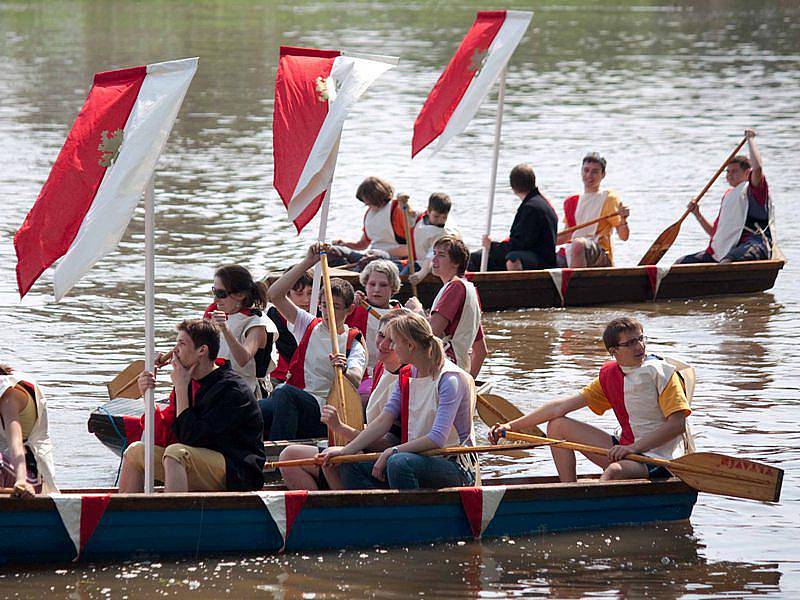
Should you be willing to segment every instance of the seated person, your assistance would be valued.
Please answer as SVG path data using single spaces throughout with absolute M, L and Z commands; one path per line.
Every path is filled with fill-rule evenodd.
M 54 478 L 54 466 L 51 441 L 49 437 L 46 404 L 44 395 L 36 382 L 31 376 L 14 370 L 8 365 L 0 364 L 0 445 L 4 448 L 0 455 L 0 487 L 12 488 L 11 496 L 17 498 L 31 497 L 41 493 L 49 494 L 58 492 Z
M 709 245 L 705 250 L 679 258 L 675 264 L 713 263 L 721 263 L 770 259 L 772 252 L 772 235 L 770 230 L 771 212 L 771 201 L 766 178 L 763 172 L 760 153 L 755 142 L 755 132 L 750 129 L 745 131 L 750 157 L 736 156 L 727 164 L 726 179 L 730 187 L 723 196 L 716 220 L 712 225 L 699 210 L 698 201 L 694 200 L 687 205 L 710 238 Z
M 305 272 L 319 261 L 320 244 L 314 244 L 309 249 L 306 257 L 270 286 L 269 298 L 289 324 L 289 328 L 299 345 L 289 366 L 286 384 L 276 388 L 270 397 L 260 401 L 265 429 L 269 440 L 288 440 L 327 436 L 327 428 L 320 422 L 321 412 L 332 389 L 336 367 L 344 367 L 347 380 L 356 387 L 360 384 L 366 365 L 367 357 L 362 335 L 356 328 L 345 325 L 345 319 L 354 309 L 354 291 L 350 283 L 338 278 L 331 278 L 331 286 L 339 347 L 346 352 L 333 356 L 327 314 L 323 292 L 320 301 L 323 316 L 319 318 L 296 306 L 288 297 L 288 292 Z
M 411 367 L 402 363 L 394 350 L 390 339 L 385 335 L 387 327 L 392 320 L 409 313 L 406 309 L 400 308 L 386 313 L 380 320 L 376 340 L 378 362 L 375 368 L 371 392 L 366 411 L 367 425 L 381 413 L 392 392 L 400 373 L 407 373 Z M 329 489 L 343 489 L 336 465 L 321 466 L 314 465 L 302 467 L 282 468 L 281 473 L 287 488 L 314 490 L 327 487 Z M 358 435 L 359 431 L 341 422 L 335 407 L 327 405 L 322 408 L 322 422 L 339 437 L 350 441 Z M 315 446 L 297 444 L 289 446 L 280 453 L 279 461 L 309 458 L 319 455 Z M 387 434 L 369 446 L 368 451 L 381 451 L 400 442 L 400 424 L 398 419 Z
M 358 389 L 365 407 L 370 394 L 372 373 L 377 360 L 376 339 L 379 316 L 377 317 L 371 313 L 376 312 L 382 316 L 391 310 L 390 303 L 392 296 L 400 290 L 401 284 L 398 269 L 394 263 L 388 260 L 381 259 L 369 263 L 359 275 L 359 281 L 367 293 L 356 292 L 356 300 L 354 309 L 348 316 L 344 322 L 349 326 L 354 327 L 364 334 L 368 358 L 364 377 Z
M 449 218 L 453 202 L 447 194 L 440 192 L 430 194 L 426 211 L 415 217 L 412 233 L 412 237 L 414 245 L 415 265 L 415 273 L 409 276 L 410 282 L 417 284 L 425 278 L 431 271 L 433 244 L 444 235 L 453 235 L 460 238 L 458 230 Z M 401 275 L 408 275 L 410 271 L 407 264 L 401 271 Z
M 434 488 L 474 485 L 478 467 L 477 457 L 474 453 L 454 455 L 450 457 L 426 456 L 417 453 L 437 448 L 475 445 L 473 420 L 476 400 L 474 383 L 470 375 L 445 358 L 442 342 L 434 335 L 425 317 L 412 313 L 393 320 L 386 329 L 399 359 L 412 366 L 409 372 L 401 373 L 389 399 L 380 414 L 361 432 L 343 448 L 330 448 L 324 454 L 325 465 L 335 456 L 354 454 L 371 447 L 390 431 L 397 419 L 401 421 L 400 444 L 386 448 L 376 462 L 345 463 L 338 466 L 343 486 L 348 489 L 381 488 L 403 489 Z
M 257 399 L 270 392 L 272 387 L 266 377 L 271 367 L 275 366 L 271 358 L 273 346 L 279 334 L 276 326 L 267 315 L 263 314 L 267 307 L 267 287 L 264 282 L 255 282 L 249 270 L 239 265 L 234 264 L 221 267 L 215 273 L 212 291 L 215 300 L 206 310 L 204 317 L 212 320 L 218 325 L 221 333 L 219 359 L 230 360 L 232 368 L 242 377 L 253 391 Z
M 274 306 L 270 304 L 266 314 L 275 324 L 278 330 L 278 336 L 276 345 L 279 356 L 277 366 L 270 373 L 270 377 L 273 387 L 285 382 L 288 371 L 288 367 L 292 357 L 297 348 L 297 341 L 288 329 L 286 320 Z M 310 308 L 313 285 L 313 272 L 309 270 L 302 274 L 295 284 L 288 292 L 289 299 L 298 307 L 308 312 Z
M 155 422 L 154 475 L 156 480 L 164 482 L 166 492 L 209 491 L 239 491 L 258 490 L 263 487 L 263 469 L 265 461 L 262 419 L 253 392 L 243 378 L 235 372 L 228 360 L 219 366 L 215 364 L 220 345 L 220 331 L 212 321 L 202 319 L 184 321 L 177 326 L 176 344 L 173 350 L 171 379 L 174 387 L 169 407 L 159 411 Z M 133 442 L 124 453 L 119 486 L 120 493 L 143 492 L 145 448 L 143 442 Z M 156 386 L 155 374 L 145 371 L 139 376 L 138 385 L 142 394 Z
M 653 355 L 647 355 L 642 325 L 634 318 L 618 318 L 608 324 L 603 334 L 604 345 L 615 360 L 606 363 L 596 378 L 575 396 L 546 403 L 528 414 L 505 424 L 497 425 L 490 430 L 490 441 L 495 444 L 501 436 L 501 430 L 519 431 L 548 421 L 548 437 L 610 449 L 608 456 L 585 452 L 585 457 L 603 469 L 602 481 L 639 478 L 667 478 L 671 475 L 666 469 L 624 459 L 632 453 L 669 460 L 673 458 L 686 428 L 686 418 L 691 412 L 680 376 L 669 362 Z M 569 418 L 567 414 L 587 406 L 598 415 L 612 408 L 621 428 L 619 437 L 607 433 L 591 425 Z M 574 450 L 550 447 L 561 482 L 576 482 L 576 460 Z
M 346 263 L 360 263 L 362 267 L 370 258 L 402 259 L 407 257 L 407 250 L 405 232 L 405 215 L 398 199 L 394 197 L 394 189 L 388 182 L 376 177 L 368 177 L 359 186 L 356 192 L 357 199 L 368 207 L 363 222 L 362 238 L 355 242 L 348 242 L 340 239 L 332 241 L 335 247 L 331 252 L 330 265 L 342 264 L 342 261 L 336 261 L 335 254 L 341 254 Z M 370 250 L 365 254 L 360 251 Z M 347 252 L 348 249 L 356 252 Z
M 462 240 L 451 236 L 443 236 L 433 246 L 434 253 L 432 262 L 434 274 L 440 278 L 443 285 L 433 302 L 430 315 L 430 323 L 434 334 L 443 341 L 448 358 L 476 378 L 488 353 L 481 321 L 482 317 L 480 304 L 477 292 L 473 284 L 464 277 L 469 253 Z M 405 305 L 416 312 L 422 312 L 422 306 L 416 298 L 411 298 Z
M 489 255 L 487 270 L 491 271 L 544 269 L 556 266 L 556 255 L 555 251 L 558 217 L 549 202 L 538 190 L 533 167 L 527 164 L 519 164 L 513 168 L 510 174 L 510 183 L 512 190 L 520 201 L 511 228 L 508 239 L 502 242 L 493 242 L 487 234 L 483 236 L 483 249 L 473 252 L 470 257 L 468 271 L 480 271 L 482 254 L 488 247 Z
M 569 228 L 601 217 L 619 212 L 620 214 L 569 233 L 557 236 L 557 244 L 566 244 L 559 252 L 557 258 L 558 266 L 574 268 L 613 266 L 613 257 L 611 234 L 615 228 L 620 239 L 624 241 L 629 238 L 629 229 L 627 223 L 628 209 L 621 202 L 613 190 L 600 190 L 600 185 L 606 174 L 606 160 L 595 151 L 583 157 L 581 173 L 584 187 L 583 194 L 570 196 L 564 202 L 565 226 Z

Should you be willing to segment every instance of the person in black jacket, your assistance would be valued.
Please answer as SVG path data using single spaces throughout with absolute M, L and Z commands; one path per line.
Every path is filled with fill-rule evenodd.
M 233 370 L 228 360 L 215 365 L 220 341 L 219 328 L 210 320 L 196 319 L 180 322 L 173 355 L 171 377 L 174 387 L 174 420 L 171 425 L 171 434 L 167 447 L 155 446 L 155 478 L 164 482 L 166 492 L 207 491 L 236 491 L 259 490 L 263 485 L 263 468 L 266 459 L 263 444 L 263 420 L 253 392 L 242 377 Z M 124 456 L 120 484 L 120 492 L 137 492 L 143 489 L 144 447 L 140 441 L 127 448 Z M 138 377 L 140 391 L 155 387 L 155 374 L 145 371 Z
M 489 249 L 488 271 L 547 269 L 556 266 L 556 256 L 555 247 L 557 232 L 558 217 L 547 199 L 541 195 L 537 187 L 533 168 L 527 164 L 519 164 L 513 168 L 510 174 L 510 184 L 514 193 L 521 201 L 512 224 L 508 240 L 494 243 L 489 236 L 483 236 L 483 246 Z M 468 270 L 479 271 L 483 249 L 471 253 Z

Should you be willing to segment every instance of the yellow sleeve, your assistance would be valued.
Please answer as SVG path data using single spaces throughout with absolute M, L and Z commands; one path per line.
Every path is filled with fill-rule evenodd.
M 609 190 L 607 197 L 602 210 L 602 215 L 612 214 L 618 211 L 621 205 L 621 201 L 614 190 Z M 621 223 L 621 216 L 616 216 L 606 221 L 610 226 L 619 227 Z
M 581 390 L 581 394 L 587 401 L 588 407 L 595 413 L 599 415 L 612 408 L 604 393 L 598 377 Z
M 677 372 L 673 374 L 665 388 L 659 396 L 659 405 L 665 418 L 669 417 L 670 415 L 679 411 L 683 411 L 686 416 L 689 416 L 692 412 L 686 397 L 685 392 L 680 377 Z

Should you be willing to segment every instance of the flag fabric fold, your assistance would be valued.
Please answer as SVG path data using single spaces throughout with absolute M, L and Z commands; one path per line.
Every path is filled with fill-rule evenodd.
M 74 561 L 79 558 L 89 540 L 94 533 L 110 501 L 110 494 L 98 495 L 63 494 L 52 494 L 51 496 L 67 533 L 75 548 L 76 554 Z
M 480 538 L 492 521 L 503 498 L 506 491 L 506 486 L 490 486 L 488 487 L 473 487 L 459 488 L 459 491 L 463 509 L 475 538 Z
M 569 268 L 555 268 L 553 269 L 546 269 L 550 276 L 559 295 L 561 302 L 561 306 L 564 307 L 566 302 L 566 297 L 568 286 L 573 274 L 573 269 Z
M 55 298 L 59 301 L 95 263 L 115 248 L 121 238 L 150 179 L 197 67 L 197 58 L 191 58 L 96 74 L 87 99 L 78 115 L 35 203 L 13 240 L 17 256 L 17 278 L 20 296 L 24 296 L 45 269 L 61 258 L 54 275 Z
M 305 490 L 294 490 L 286 492 L 269 492 L 261 491 L 256 493 L 260 498 L 275 524 L 282 539 L 284 549 L 293 524 L 301 511 L 308 497 L 308 492 Z
M 447 142 L 465 129 L 494 84 L 498 79 L 524 34 L 534 13 L 522 11 L 480 11 L 450 62 L 431 91 L 415 121 L 412 143 L 412 158 L 438 138 L 434 153 L 438 152 Z
M 274 185 L 299 233 L 318 211 L 332 182 L 342 129 L 348 114 L 355 103 L 378 77 L 398 63 L 396 58 L 375 56 L 346 54 L 342 52 L 283 46 L 281 50 L 276 80 L 273 133 Z

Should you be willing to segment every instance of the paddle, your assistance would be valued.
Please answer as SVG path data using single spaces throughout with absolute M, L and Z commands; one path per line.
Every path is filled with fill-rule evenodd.
M 750 460 L 708 452 L 689 453 L 677 459 L 669 460 L 632 454 L 626 455 L 625 460 L 664 467 L 692 488 L 702 492 L 770 502 L 779 502 L 783 476 L 783 470 Z M 502 433 L 506 438 L 526 442 L 548 443 L 552 446 L 582 452 L 604 455 L 608 455 L 608 449 L 577 443 L 508 431 Z
M 477 411 L 482 421 L 490 428 L 499 423 L 503 424 L 522 417 L 523 413 L 515 406 L 507 400 L 499 395 L 486 393 L 480 393 L 477 397 Z M 526 432 L 544 437 L 546 434 L 536 426 L 525 428 Z
M 380 320 L 382 316 L 380 312 L 376 308 L 369 304 L 365 297 L 362 297 L 360 304 L 368 311 L 370 315 L 379 320 Z
M 462 446 L 434 449 L 417 453 L 426 456 L 448 456 L 475 453 L 508 453 L 507 449 L 497 445 L 488 445 L 484 446 Z M 296 467 L 319 465 L 322 461 L 321 456 L 281 461 L 265 462 L 265 470 L 277 468 Z M 375 461 L 381 456 L 381 452 L 341 455 L 332 458 L 330 462 L 334 464 Z M 532 442 L 515 445 L 514 449 L 529 449 L 545 445 L 552 445 L 548 442 Z
M 617 211 L 617 212 L 599 217 L 574 226 L 569 227 L 557 232 L 557 236 L 560 236 L 573 233 L 573 232 L 585 227 L 598 223 L 604 220 L 612 218 L 620 215 L 622 211 Z
M 136 383 L 139 375 L 145 370 L 145 360 L 136 360 L 131 363 L 110 382 L 107 385 L 110 400 L 122 397 L 122 398 L 137 399 L 143 397 Z M 172 358 L 173 353 L 171 349 L 157 362 L 156 367 L 162 367 L 170 362 Z
M 343 368 L 336 368 L 332 388 L 326 402 L 335 407 L 343 422 L 353 428 L 359 430 L 363 429 L 364 423 L 363 410 L 361 400 L 357 390 L 345 377 Z M 339 354 L 339 348 L 329 270 L 326 251 L 323 247 L 320 251 L 320 260 L 326 304 L 328 327 L 330 335 L 332 352 L 335 356 Z M 348 440 L 341 439 L 330 431 L 329 436 L 329 444 L 334 445 L 345 445 Z
M 397 199 L 404 213 L 404 228 L 408 257 L 408 271 L 409 275 L 413 275 L 415 272 L 415 259 L 413 239 L 412 238 L 410 225 L 408 219 L 408 213 L 409 209 L 408 204 L 409 196 L 405 195 L 399 195 Z M 417 288 L 416 284 L 411 283 L 412 295 L 416 297 L 417 295 Z
M 678 221 L 663 231 L 653 243 L 638 264 L 639 266 L 652 265 L 656 265 L 673 244 L 679 233 L 682 223 L 691 212 L 691 208 L 687 208 Z M 745 137 L 741 141 L 726 159 L 700 193 L 693 201 L 698 203 L 729 163 L 736 155 L 748 139 Z

